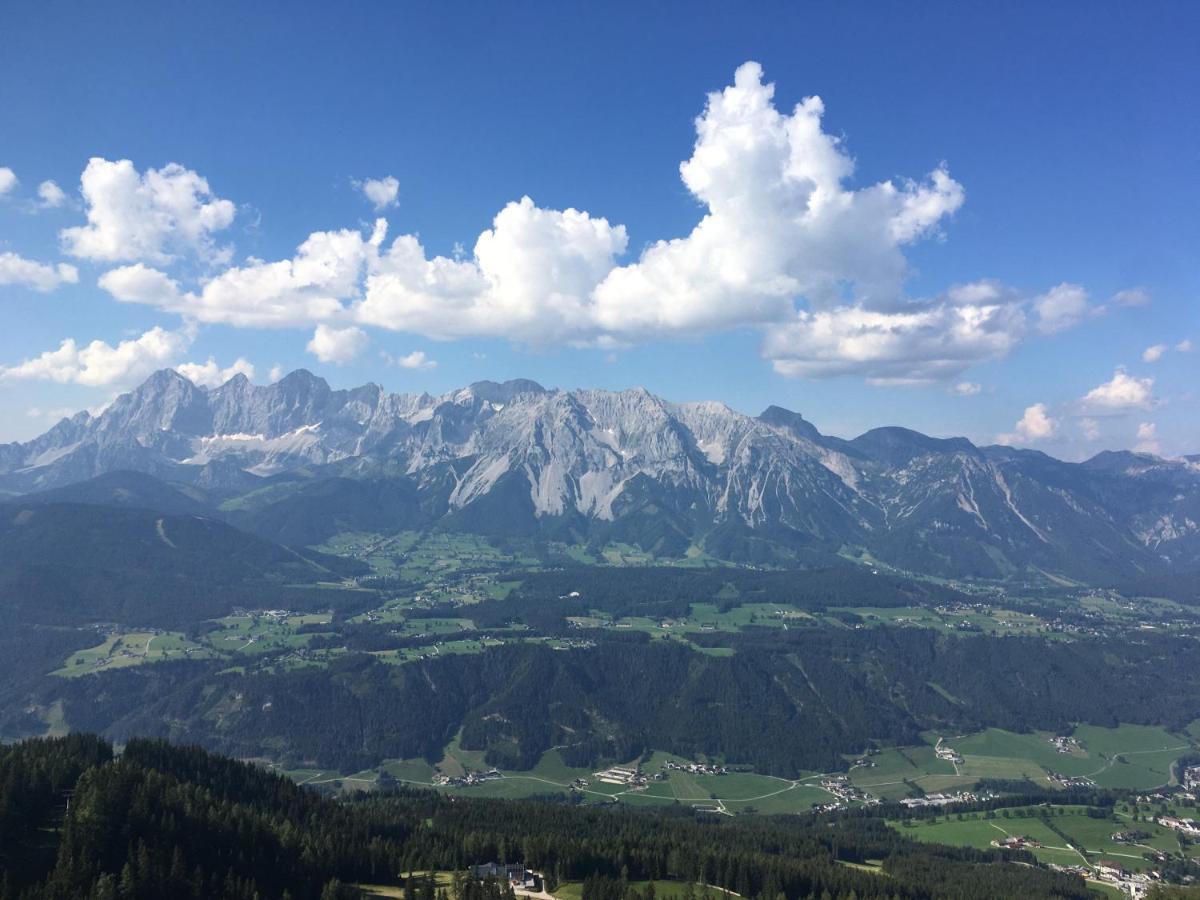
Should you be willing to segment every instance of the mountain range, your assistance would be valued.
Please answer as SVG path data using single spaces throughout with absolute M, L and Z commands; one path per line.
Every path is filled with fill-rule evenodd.
M 1182 575 L 1200 570 L 1200 457 L 1165 459 L 1142 453 L 1104 452 L 1080 464 L 1060 461 L 1037 451 L 935 438 L 899 427 L 876 428 L 849 441 L 825 435 L 798 413 L 774 406 L 752 417 L 715 402 L 671 403 L 646 391 L 549 390 L 531 381 L 481 382 L 443 395 L 387 393 L 376 384 L 340 391 L 303 369 L 262 387 L 239 375 L 211 390 L 164 369 L 96 415 L 81 411 L 30 442 L 0 445 L 0 494 L 25 504 L 56 501 L 143 507 L 178 514 L 212 515 L 266 538 L 293 546 L 316 545 L 341 531 L 387 531 L 429 527 L 595 545 L 623 541 L 665 558 L 704 554 L 722 560 L 768 564 L 851 557 L 934 575 L 1007 579 L 1066 579 L 1089 584 Z

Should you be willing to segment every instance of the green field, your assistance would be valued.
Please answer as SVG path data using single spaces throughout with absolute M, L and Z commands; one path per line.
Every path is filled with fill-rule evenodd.
M 617 801 L 634 805 L 680 805 L 720 809 L 726 813 L 753 812 L 767 814 L 808 812 L 815 804 L 828 803 L 833 796 L 816 785 L 817 774 L 795 781 L 747 772 L 732 771 L 725 775 L 701 775 L 676 770 L 668 772 L 663 780 L 651 780 L 644 788 L 604 783 L 594 777 L 595 767 L 578 768 L 567 765 L 557 750 L 549 750 L 532 770 L 501 770 L 503 777 L 472 786 L 437 786 L 441 790 L 479 797 L 518 798 L 558 794 L 566 797 L 572 793 L 571 782 L 581 778 L 589 783 L 580 791 L 585 802 L 606 803 Z M 434 766 L 423 760 L 389 760 L 372 772 L 357 773 L 365 781 L 375 781 L 381 771 L 404 783 L 433 787 L 436 774 L 454 777 L 490 769 L 481 751 L 463 749 L 457 737 L 446 747 L 442 759 Z M 642 761 L 641 770 L 649 775 L 661 771 L 663 761 L 683 762 L 687 760 L 662 752 L 653 752 Z M 292 777 L 315 784 L 327 783 L 338 777 L 335 773 L 304 770 L 287 773 Z M 364 787 L 360 782 L 342 787 Z
M 914 793 L 914 784 L 927 793 L 969 789 L 982 778 L 1024 779 L 1050 787 L 1045 770 L 1064 772 L 1071 769 L 1092 773 L 1100 786 L 1153 788 L 1167 781 L 1167 766 L 1187 748 L 1185 740 L 1160 729 L 1141 726 L 1124 726 L 1114 729 L 1080 727 L 1076 732 L 1084 748 L 1073 754 L 1058 754 L 1045 734 L 1016 734 L 995 729 L 945 740 L 964 756 L 961 764 L 935 758 L 936 735 L 929 735 L 930 744 L 884 750 L 871 755 L 874 767 L 852 769 L 848 776 L 855 787 L 882 799 L 901 799 Z M 550 750 L 532 770 L 501 770 L 502 778 L 471 786 L 443 786 L 438 789 L 480 796 L 516 798 L 554 794 L 569 795 L 576 778 L 588 781 L 581 793 L 585 802 L 621 802 L 637 805 L 679 804 L 714 809 L 730 814 L 753 812 L 765 814 L 800 813 L 836 798 L 821 787 L 818 773 L 791 780 L 734 769 L 724 775 L 708 775 L 672 770 L 640 787 L 604 783 L 593 776 L 594 768 L 569 767 L 556 750 Z M 457 738 L 448 745 L 436 766 L 422 760 L 389 760 L 376 769 L 356 775 L 362 780 L 349 787 L 362 787 L 384 771 L 402 782 L 432 786 L 436 774 L 455 777 L 491 769 L 482 751 L 464 749 Z M 641 772 L 651 776 L 661 771 L 664 761 L 688 762 L 660 750 L 641 759 Z M 304 772 L 291 774 L 318 784 L 339 777 L 334 773 Z M 980 825 L 980 834 L 1000 832 L 991 825 Z
M 1074 865 L 1093 865 L 1098 859 L 1113 858 L 1132 870 L 1151 869 L 1157 864 L 1145 858 L 1145 854 L 1157 851 L 1178 852 L 1178 840 L 1170 830 L 1151 822 L 1133 822 L 1129 814 L 1118 809 L 1111 818 L 1090 818 L 1083 807 L 1054 805 L 996 810 L 991 817 L 984 813 L 953 814 L 932 820 L 890 824 L 907 837 L 923 841 L 987 849 L 993 841 L 1009 836 L 1025 836 L 1045 845 L 1030 850 L 1040 861 Z M 1114 842 L 1111 835 L 1136 828 L 1151 836 L 1136 844 Z
M 1033 615 L 994 607 L 989 614 L 973 610 L 963 612 L 947 611 L 925 607 L 831 607 L 830 612 L 851 613 L 858 616 L 868 625 L 885 625 L 929 628 L 946 633 L 967 633 L 982 632 L 992 634 L 1038 634 L 1045 630 L 1045 622 Z M 844 624 L 835 615 L 822 616 L 822 623 L 840 627 Z
M 1056 772 L 1069 777 L 1089 778 L 1101 787 L 1143 789 L 1158 787 L 1169 782 L 1171 762 L 1191 749 L 1190 739 L 1153 726 L 1124 725 L 1111 729 L 1081 725 L 1073 731 L 1082 748 L 1072 753 L 1058 753 L 1049 740 L 1053 735 L 1043 732 L 1021 734 L 995 729 L 964 736 L 946 736 L 946 743 L 960 753 L 964 762 L 955 764 L 935 758 L 932 745 L 885 750 L 871 757 L 875 767 L 854 769 L 849 776 L 857 787 L 885 799 L 900 799 L 912 793 L 909 781 L 928 793 L 964 789 L 983 779 L 1028 779 L 1042 786 L 1052 786 L 1047 773 Z
M 167 660 L 190 658 L 207 658 L 217 655 L 208 647 L 188 640 L 181 634 L 174 632 L 145 632 L 134 631 L 108 634 L 97 646 L 75 652 L 52 674 L 64 677 L 76 677 L 87 674 Z

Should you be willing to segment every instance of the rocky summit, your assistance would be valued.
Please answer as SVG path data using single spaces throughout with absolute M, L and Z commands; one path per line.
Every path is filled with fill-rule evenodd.
M 341 530 L 439 526 L 488 534 L 517 534 L 567 541 L 621 541 L 667 558 L 703 553 L 718 559 L 766 563 L 847 556 L 945 576 L 999 578 L 1060 577 L 1088 582 L 1184 573 L 1200 565 L 1200 461 L 1109 451 L 1079 464 L 1060 461 L 1039 452 L 931 437 L 899 427 L 876 428 L 849 441 L 824 435 L 800 414 L 773 406 L 753 417 L 716 402 L 672 403 L 639 388 L 623 391 L 545 389 L 533 381 L 479 382 L 444 395 L 389 394 L 376 384 L 340 391 L 303 369 L 263 387 L 239 375 L 213 390 L 199 387 L 172 370 L 163 370 L 95 416 L 83 411 L 28 443 L 0 445 L 0 491 L 10 497 L 45 492 L 69 500 L 110 486 L 104 498 L 136 504 L 154 480 L 158 507 L 164 490 L 187 488 L 188 500 L 268 537 L 314 544 Z

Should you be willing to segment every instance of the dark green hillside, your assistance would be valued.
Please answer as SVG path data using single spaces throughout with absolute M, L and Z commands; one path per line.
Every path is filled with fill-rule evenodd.
M 401 478 L 365 479 L 335 477 L 312 479 L 283 479 L 251 492 L 223 506 L 223 514 L 232 524 L 268 539 L 291 546 L 307 546 L 321 543 L 339 532 L 389 532 L 425 526 L 432 518 L 422 510 L 416 488 L 410 480 Z
M 102 621 L 163 626 L 189 623 L 226 613 L 235 606 L 327 608 L 332 604 L 328 592 L 294 590 L 291 586 L 340 578 L 323 560 L 319 563 L 210 518 L 188 515 L 170 515 L 139 509 L 70 504 L 34 505 L 11 503 L 0 507 L 0 610 L 17 621 L 32 624 L 71 624 Z
M 141 734 L 194 742 L 238 756 L 267 756 L 295 765 L 307 762 L 351 772 L 390 758 L 438 758 L 460 728 L 464 748 L 485 750 L 490 763 L 516 769 L 530 768 L 553 746 L 574 766 L 625 760 L 655 748 L 693 758 L 704 753 L 788 778 L 804 770 L 829 771 L 846 767 L 843 754 L 859 753 L 874 742 L 912 744 L 924 730 L 937 729 L 960 733 L 994 727 L 1016 731 L 1065 729 L 1076 721 L 1111 727 L 1120 722 L 1163 725 L 1178 729 L 1200 716 L 1200 645 L 1189 639 L 1151 638 L 1111 654 L 1099 641 L 1049 642 L 1040 639 L 942 636 L 928 630 L 879 628 L 856 631 L 807 630 L 715 636 L 737 651 L 731 656 L 706 655 L 675 641 L 652 641 L 638 634 L 601 635 L 593 648 L 557 651 L 542 643 L 514 643 L 469 655 L 446 655 L 394 667 L 365 654 L 346 654 L 326 665 L 277 674 L 216 675 L 219 664 L 175 663 L 117 671 L 51 685 L 41 702 L 63 699 L 69 725 L 119 738 Z
M 408 792 L 342 801 L 323 798 L 263 769 L 164 743 L 133 740 L 115 760 L 110 746 L 91 737 L 80 736 L 0 748 L 0 900 L 200 900 L 336 900 L 358 896 L 354 882 L 400 885 L 408 872 L 457 872 L 486 860 L 518 861 L 545 874 L 552 889 L 564 882 L 582 882 L 584 900 L 640 900 L 627 881 L 707 883 L 747 898 L 873 900 L 1088 897 L 1083 881 L 1033 866 L 1030 855 L 913 843 L 877 819 L 719 819 L 698 817 L 690 810 L 638 811 L 443 797 L 431 792 Z M 439 895 L 446 900 L 505 900 L 513 895 L 495 884 L 470 883 L 459 874 Z M 417 877 L 406 896 L 435 898 L 434 885 Z M 874 872 L 855 869 L 868 860 L 878 860 Z
M 502 625 L 511 620 L 552 630 L 564 627 L 564 616 L 586 615 L 591 609 L 617 616 L 679 617 L 687 615 L 691 603 L 712 603 L 723 611 L 754 602 L 787 605 L 815 611 L 837 606 L 894 607 L 957 602 L 966 599 L 959 591 L 931 583 L 880 573 L 858 566 L 844 564 L 832 567 L 791 571 L 761 571 L 731 568 L 703 570 L 662 567 L 581 567 L 527 574 L 520 587 L 503 602 L 492 603 L 473 611 L 479 624 Z
M 212 515 L 212 500 L 204 491 L 189 485 L 169 483 L 148 474 L 125 470 L 118 470 L 81 482 L 25 496 L 13 502 L 25 506 L 69 503 L 144 509 L 170 514 Z

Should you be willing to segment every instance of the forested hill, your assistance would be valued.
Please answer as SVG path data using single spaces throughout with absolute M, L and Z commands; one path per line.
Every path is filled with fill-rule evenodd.
M 447 655 L 394 667 L 364 653 L 349 653 L 322 667 L 270 674 L 223 673 L 224 661 L 164 663 L 52 684 L 42 704 L 60 700 L 71 727 L 121 738 L 147 734 L 196 743 L 239 757 L 267 757 L 295 767 L 308 763 L 353 772 L 390 758 L 438 758 L 460 729 L 464 748 L 484 750 L 489 764 L 528 770 L 553 746 L 574 766 L 625 760 L 658 748 L 692 758 L 704 753 L 783 777 L 845 768 L 847 757 L 877 743 L 915 743 L 926 729 L 960 733 L 989 727 L 1058 730 L 1080 721 L 1109 727 L 1124 722 L 1184 727 L 1200 714 L 1200 649 L 1193 639 L 1153 636 L 1122 646 L 1120 659 L 1094 642 L 1051 642 L 1036 638 L 940 636 L 928 630 L 879 628 L 847 631 L 804 630 L 711 636 L 736 647 L 734 655 L 706 655 L 678 642 L 652 641 L 638 634 L 596 635 L 595 646 L 558 652 L 541 643 L 514 643 L 467 655 Z
M 410 871 L 462 872 L 468 865 L 493 860 L 518 861 L 546 874 L 549 888 L 566 881 L 583 883 L 582 900 L 642 900 L 628 881 L 646 880 L 712 884 L 747 898 L 836 900 L 972 900 L 976 898 L 1088 898 L 1081 879 L 1041 869 L 1027 853 L 957 849 L 909 841 L 877 819 L 703 819 L 691 810 L 643 811 L 510 801 L 447 798 L 432 792 L 402 792 L 338 801 L 321 797 L 261 768 L 160 742 L 131 741 L 118 758 L 109 744 L 84 734 L 60 739 L 40 739 L 0 749 L 0 900 L 216 900 L 340 900 L 357 896 L 356 883 L 399 884 Z M 470 884 L 460 875 L 440 891 L 418 880 L 409 896 L 451 900 L 505 900 L 496 884 Z M 880 859 L 883 871 L 865 872 L 851 866 Z
M 327 608 L 336 602 L 327 592 L 297 591 L 293 586 L 338 580 L 363 568 L 356 562 L 306 551 L 302 554 L 272 542 L 249 535 L 215 519 L 193 515 L 170 514 L 138 508 L 102 507 L 86 503 L 0 503 L 0 610 L 16 624 L 77 624 L 102 621 L 168 626 L 225 614 L 236 605 L 259 606 L 267 596 L 273 605 L 297 608 Z

